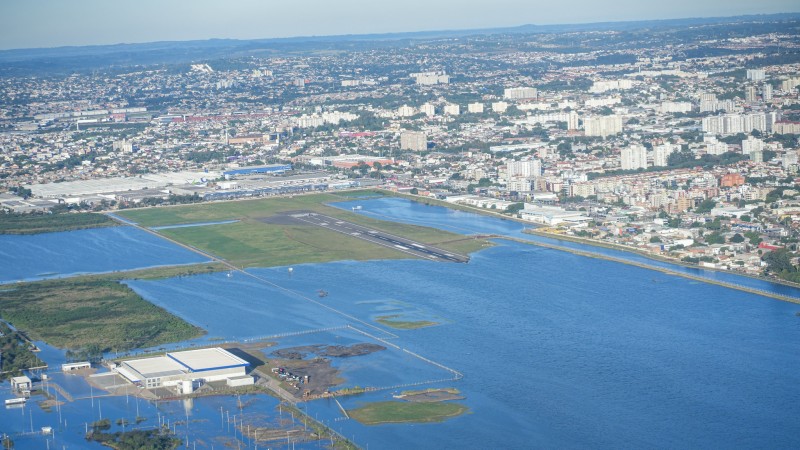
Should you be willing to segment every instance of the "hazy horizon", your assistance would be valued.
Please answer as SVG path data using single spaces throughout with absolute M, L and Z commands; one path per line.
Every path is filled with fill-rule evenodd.
M 589 0 L 575 0 L 567 5 L 550 2 L 515 0 L 498 0 L 491 3 L 491 7 L 478 0 L 427 2 L 420 0 L 409 0 L 402 4 L 378 4 L 352 0 L 346 0 L 334 3 L 317 0 L 308 0 L 302 8 L 289 4 L 268 5 L 256 0 L 233 0 L 225 3 L 209 0 L 160 2 L 151 0 L 123 4 L 86 0 L 79 4 L 54 0 L 34 0 L 30 1 L 13 1 L 3 6 L 4 12 L 0 19 L 0 50 L 74 46 L 133 44 L 166 41 L 183 41 L 217 39 L 260 39 L 461 30 L 513 27 L 532 24 L 539 25 L 580 24 L 699 18 L 800 12 L 800 6 L 793 0 L 771 0 L 757 3 L 741 0 L 710 0 L 702 3 L 686 0 L 681 0 L 655 5 L 635 0 L 620 0 L 612 10 Z

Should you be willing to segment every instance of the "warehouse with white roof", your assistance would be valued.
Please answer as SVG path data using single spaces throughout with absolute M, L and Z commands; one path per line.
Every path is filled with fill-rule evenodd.
M 186 381 L 199 381 L 207 382 L 236 380 L 236 384 L 242 384 L 241 380 L 245 377 L 249 363 L 244 360 L 221 348 L 208 348 L 193 350 L 167 353 L 163 356 L 124 361 L 114 370 L 132 383 L 148 388 L 175 386 L 179 385 Z M 252 382 L 252 377 L 248 377 Z

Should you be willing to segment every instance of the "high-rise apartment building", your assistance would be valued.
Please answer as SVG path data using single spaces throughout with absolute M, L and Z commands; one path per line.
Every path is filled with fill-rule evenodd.
M 477 103 L 469 103 L 467 109 L 469 113 L 472 113 L 479 114 L 484 112 L 484 107 L 483 103 L 475 102 Z
M 505 113 L 509 105 L 505 102 L 501 101 L 499 102 L 493 102 L 492 105 L 492 111 L 496 113 Z
M 727 135 L 725 134 L 749 133 L 755 130 L 762 132 L 768 132 L 772 131 L 772 126 L 775 122 L 777 117 L 777 113 L 754 113 L 750 114 L 729 114 L 717 116 L 707 117 L 702 120 L 702 130 L 707 133 Z
M 538 93 L 536 88 L 526 87 L 519 87 L 517 88 L 508 88 L 504 90 L 504 98 L 513 100 L 526 99 L 531 99 L 536 98 Z
M 448 84 L 450 80 L 449 75 L 442 71 L 430 71 L 432 72 L 411 73 L 409 77 L 413 78 L 418 85 L 427 85 Z
M 745 89 L 745 100 L 748 102 L 755 102 L 757 99 L 757 90 L 755 86 L 747 86 Z
M 773 88 L 771 84 L 769 83 L 764 83 L 761 90 L 762 92 L 762 98 L 764 102 L 768 102 L 772 100 L 773 94 Z
M 632 80 L 624 79 L 620 79 L 618 80 L 598 81 L 594 81 L 593 85 L 589 90 L 589 92 L 594 93 L 601 93 L 606 92 L 612 90 L 623 90 L 630 89 L 634 86 Z
M 748 80 L 756 81 L 756 82 L 765 80 L 766 76 L 765 70 L 763 69 L 748 69 L 746 72 L 746 76 Z
M 660 112 L 665 113 L 684 113 L 691 112 L 692 108 L 692 104 L 688 102 L 674 102 L 668 101 L 666 102 L 662 102 L 660 106 Z
M 403 131 L 400 136 L 400 147 L 402 150 L 421 151 L 427 150 L 427 137 L 424 132 L 416 131 Z
M 653 152 L 653 166 L 667 166 L 669 157 L 671 154 L 680 150 L 680 145 L 666 143 L 668 144 L 662 144 L 654 147 Z
M 459 115 L 460 113 L 460 106 L 457 104 L 448 104 L 444 106 L 444 114 L 447 115 Z
M 645 147 L 641 145 L 631 145 L 622 149 L 620 154 L 621 160 L 621 168 L 625 170 L 647 169 L 647 152 Z
M 568 116 L 567 124 L 568 130 L 577 130 L 579 127 L 579 119 L 578 115 L 575 111 L 571 111 Z
M 423 104 L 420 108 L 420 112 L 430 117 L 435 115 L 435 107 L 433 104 L 427 103 Z
M 610 115 L 608 116 L 586 117 L 584 120 L 584 128 L 586 136 L 596 136 L 605 137 L 619 133 L 622 131 L 622 117 L 615 115 Z
M 794 90 L 797 86 L 800 86 L 800 77 L 793 77 L 786 80 L 783 80 L 781 84 L 781 90 L 787 92 Z
M 537 159 L 529 159 L 531 160 L 514 161 L 510 161 L 507 166 L 507 175 L 509 180 L 515 178 L 529 178 L 541 176 L 542 172 L 541 161 Z
M 762 152 L 764 149 L 764 141 L 753 136 L 748 136 L 747 139 L 742 141 L 742 154 L 751 154 L 755 152 Z
M 703 141 L 705 145 L 705 150 L 706 154 L 711 155 L 721 155 L 729 151 L 729 147 L 726 143 L 717 140 L 716 136 L 704 136 Z
M 397 111 L 397 115 L 400 117 L 409 117 L 415 115 L 417 112 L 415 108 L 407 105 L 402 105 L 404 106 L 399 107 Z

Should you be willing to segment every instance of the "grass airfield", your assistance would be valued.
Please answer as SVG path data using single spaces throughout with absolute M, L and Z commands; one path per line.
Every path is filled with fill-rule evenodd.
M 272 217 L 291 211 L 310 210 L 373 228 L 458 253 L 469 253 L 485 247 L 488 242 L 425 227 L 376 220 L 326 205 L 326 203 L 345 200 L 346 197 L 330 194 L 310 194 L 298 196 L 209 203 L 120 211 L 119 215 L 145 227 L 155 227 L 196 223 L 238 220 L 234 223 L 157 230 L 160 234 L 181 243 L 194 247 L 223 259 L 238 267 L 269 267 L 305 263 L 316 263 L 343 260 L 408 259 L 407 254 L 312 225 L 271 221 Z

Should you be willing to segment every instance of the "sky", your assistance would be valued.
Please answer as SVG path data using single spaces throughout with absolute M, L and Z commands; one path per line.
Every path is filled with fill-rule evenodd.
M 792 0 L 454 0 L 161 0 L 0 0 L 0 49 L 4 49 L 211 39 L 216 38 L 250 39 L 265 38 L 486 28 L 538 24 L 561 24 L 699 17 L 710 17 L 789 12 L 800 12 L 800 1 Z

